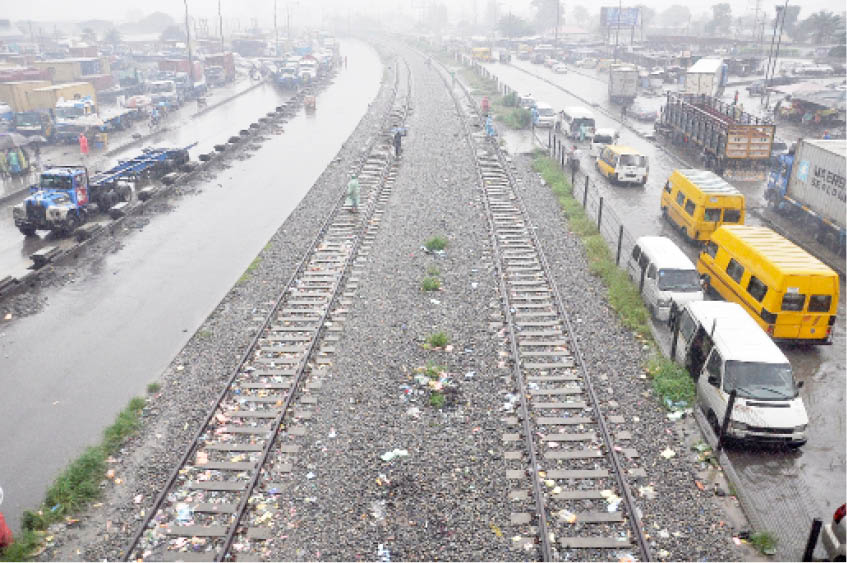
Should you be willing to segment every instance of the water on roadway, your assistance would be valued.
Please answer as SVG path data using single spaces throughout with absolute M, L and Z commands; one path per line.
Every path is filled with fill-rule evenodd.
M 143 394 L 147 383 L 156 379 L 218 303 L 313 184 L 349 136 L 375 96 L 382 76 L 382 66 L 375 51 L 363 43 L 347 40 L 341 44 L 350 66 L 340 72 L 333 84 L 317 97 L 317 112 L 306 117 L 302 112 L 286 124 L 286 133 L 272 137 L 248 159 L 234 161 L 196 195 L 183 198 L 170 213 L 155 215 L 144 230 L 124 238 L 122 248 L 82 269 L 78 280 L 50 294 L 48 305 L 41 313 L 9 323 L 0 335 L 0 483 L 5 490 L 3 510 L 13 528 L 17 528 L 21 511 L 39 505 L 45 490 L 61 469 L 87 446 L 98 441 L 102 432 L 132 396 Z M 269 94 L 266 108 L 255 103 L 239 104 L 239 110 L 217 115 L 217 140 L 235 133 L 274 107 L 278 98 Z M 188 132 L 173 133 L 181 141 L 196 137 Z M 199 135 L 212 134 L 211 126 Z
M 160 132 L 145 140 L 143 144 L 124 148 L 109 157 L 96 157 L 98 164 L 92 171 L 100 168 L 107 169 L 122 159 L 129 159 L 139 154 L 143 147 L 180 147 L 198 143 L 189 153 L 196 159 L 197 155 L 212 151 L 215 144 L 225 143 L 229 136 L 237 135 L 239 131 L 290 97 L 289 93 L 278 90 L 271 83 L 265 83 L 237 97 L 196 116 L 194 102 L 187 103 L 179 112 L 166 120 Z M 62 248 L 74 244 L 73 239 L 57 237 L 47 231 L 39 231 L 37 236 L 25 237 L 16 229 L 12 217 L 10 207 L 24 199 L 29 194 L 23 194 L 0 209 L 0 279 L 8 275 L 18 278 L 26 274 L 31 263 L 30 255 L 44 246 L 56 245 Z M 69 145 L 70 157 L 53 157 L 52 162 L 69 164 L 79 161 L 74 145 Z M 134 129 L 141 133 L 147 134 L 147 125 L 141 121 Z M 29 182 L 35 182 L 34 176 L 29 176 Z M 19 184 L 21 179 L 11 181 Z
M 833 346 L 815 347 L 782 347 L 790 361 L 797 379 L 804 382 L 801 392 L 809 417 L 809 441 L 800 451 L 783 455 L 766 452 L 737 450 L 733 459 L 749 481 L 763 483 L 782 475 L 802 475 L 807 483 L 812 484 L 813 503 L 822 517 L 828 517 L 847 495 L 847 456 L 845 452 L 845 387 L 847 383 L 845 324 L 845 285 L 842 279 Z M 644 188 L 613 186 L 597 174 L 592 159 L 584 158 L 581 164 L 582 171 L 588 171 L 606 201 L 624 220 L 627 229 L 633 236 L 658 235 L 671 237 L 696 262 L 696 249 L 680 239 L 679 233 L 661 218 L 659 202 L 664 183 L 674 169 L 688 165 L 656 143 L 646 140 L 595 108 L 594 112 L 597 126 L 619 129 L 621 135 L 620 144 L 632 146 L 648 157 L 650 165 L 648 182 Z M 483 65 L 502 82 L 521 93 L 530 92 L 536 100 L 550 103 L 556 110 L 569 106 L 589 106 L 583 101 L 565 92 L 563 88 L 597 104 L 617 116 L 621 111 L 608 103 L 606 82 L 595 76 L 574 73 L 557 74 L 541 65 L 518 61 L 512 65 L 493 63 Z M 762 183 L 745 182 L 735 184 L 747 196 L 748 208 L 762 205 Z M 628 119 L 637 130 L 648 130 L 652 126 Z M 762 224 L 755 215 L 748 214 L 747 224 Z M 546 144 L 547 132 L 541 129 L 538 133 Z M 549 80 L 559 88 L 533 75 Z M 513 135 L 506 140 L 516 142 Z M 579 72 L 593 73 L 579 68 Z M 516 141 L 525 146 L 526 142 Z

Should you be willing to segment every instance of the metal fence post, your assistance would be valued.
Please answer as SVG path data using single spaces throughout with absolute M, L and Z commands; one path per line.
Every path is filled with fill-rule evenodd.
M 617 246 L 616 259 L 616 265 L 619 266 L 620 264 L 620 259 L 622 247 L 622 241 L 624 230 L 623 224 L 621 224 L 619 228 L 619 233 Z
M 565 152 L 564 150 L 560 150 L 560 151 L 561 166 L 564 171 L 565 165 Z M 573 174 L 572 176 L 572 181 L 571 183 L 573 188 L 574 183 L 573 182 Z M 561 148 L 561 143 L 560 146 Z
M 733 408 L 736 397 L 736 391 L 734 388 L 730 393 L 727 406 L 722 424 L 720 429 L 720 433 L 718 437 L 718 442 L 716 450 L 716 454 L 720 452 L 724 444 L 725 438 L 730 421 Z
M 806 562 L 813 560 L 813 553 L 817 544 L 822 524 L 821 518 L 814 518 L 803 556 L 801 561 Z
M 547 145 L 549 150 L 551 148 L 552 142 L 551 143 L 552 135 L 552 131 L 548 130 L 548 143 Z M 553 146 L 552 148 L 554 152 L 555 151 L 555 147 Z
M 598 227 L 598 232 L 601 228 L 602 214 L 603 208 L 604 196 L 600 196 L 599 202 L 598 215 L 597 223 Z
M 585 181 L 585 185 L 583 203 L 583 207 L 586 208 L 587 206 L 587 198 L 589 183 L 589 178 L 586 174 Z
M 673 327 L 671 345 L 670 355 L 670 359 L 673 360 L 676 356 L 677 343 L 680 325 L 678 320 L 679 318 L 678 314 L 674 316 L 672 313 L 673 321 L 672 326 Z M 672 303 L 672 312 L 673 314 L 673 309 L 676 305 Z

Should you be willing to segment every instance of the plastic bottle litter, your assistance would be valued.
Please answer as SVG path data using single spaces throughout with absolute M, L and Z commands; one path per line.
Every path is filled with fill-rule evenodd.
M 387 462 L 399 457 L 407 457 L 410 453 L 405 449 L 396 449 L 386 452 L 380 456 L 381 460 L 385 461 Z
M 390 551 L 382 544 L 378 544 L 377 555 L 379 561 L 384 562 L 390 562 L 391 560 L 390 555 Z

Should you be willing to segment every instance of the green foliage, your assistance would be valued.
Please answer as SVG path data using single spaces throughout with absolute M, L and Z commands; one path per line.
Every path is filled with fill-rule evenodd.
M 427 272 L 428 275 L 433 277 L 438 276 L 441 274 L 440 269 L 436 266 L 433 265 L 428 267 Z
M 502 97 L 501 102 L 503 106 L 510 107 L 516 107 L 518 103 L 518 96 L 516 92 L 510 92 L 510 93 Z
M 497 120 L 501 122 L 511 129 L 526 129 L 530 127 L 532 119 L 530 110 L 523 108 L 514 108 L 502 113 L 497 114 Z
M 663 403 L 668 400 L 674 403 L 685 402 L 690 406 L 694 404 L 696 389 L 693 381 L 686 369 L 661 356 L 654 355 L 648 362 L 648 371 L 651 376 L 654 390 L 661 399 Z
M 148 394 L 154 394 L 158 392 L 161 388 L 161 385 L 157 382 L 153 382 L 148 384 L 146 389 Z
M 423 291 L 436 291 L 440 289 L 440 280 L 435 277 L 425 277 L 421 283 L 421 287 Z
M 427 362 L 426 368 L 422 368 L 422 373 L 430 379 L 435 380 L 439 379 L 440 375 L 447 369 L 443 366 L 437 365 L 430 362 Z
M 449 338 L 447 334 L 443 331 L 439 331 L 428 336 L 426 340 L 426 346 L 429 348 L 442 348 L 446 346 L 449 342 Z
M 49 525 L 84 507 L 99 496 L 101 491 L 100 486 L 106 467 L 106 461 L 109 456 L 117 452 L 128 437 L 135 433 L 140 423 L 140 415 L 145 403 L 144 399 L 136 397 L 131 400 L 128 405 L 118 416 L 115 422 L 104 431 L 104 437 L 101 444 L 87 448 L 83 454 L 73 461 L 69 465 L 57 478 L 47 491 L 44 502 L 38 511 L 25 511 L 22 520 L 22 533 L 17 535 L 15 542 L 4 550 L 0 557 L 1 561 L 17 561 L 30 560 L 37 549 L 44 533 Z
M 439 409 L 443 407 L 445 403 L 445 397 L 443 393 L 437 391 L 433 391 L 430 395 L 429 401 L 431 406 Z
M 440 251 L 445 249 L 448 243 L 447 239 L 443 237 L 439 236 L 434 236 L 427 240 L 424 244 L 425 248 L 430 251 Z
M 777 538 L 769 532 L 757 532 L 750 537 L 750 543 L 758 550 L 762 553 L 767 555 L 771 555 L 775 554 L 777 542 Z
M 238 283 L 243 283 L 250 279 L 253 273 L 259 266 L 262 260 L 261 256 L 257 256 L 250 264 L 240 278 L 239 277 Z

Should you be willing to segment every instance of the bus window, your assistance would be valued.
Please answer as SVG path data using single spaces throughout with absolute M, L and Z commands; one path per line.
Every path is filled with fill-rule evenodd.
M 704 221 L 709 222 L 715 222 L 720 221 L 721 212 L 721 208 L 706 208 L 704 214 Z
M 747 289 L 748 293 L 755 299 L 760 302 L 761 302 L 767 292 L 768 287 L 755 276 L 751 276 L 749 283 L 748 281 Z
M 726 269 L 727 274 L 737 283 L 739 283 L 744 274 L 744 267 L 740 264 L 734 259 L 730 259 Z
M 792 293 L 788 293 L 783 296 L 781 311 L 802 311 L 805 300 L 805 294 Z
M 676 199 L 677 203 L 681 206 L 683 205 L 685 199 L 685 195 L 680 191 L 679 191 Z
M 717 244 L 711 241 L 708 241 L 705 246 L 705 252 L 714 259 L 716 256 L 718 248 Z
M 728 208 L 724 210 L 724 223 L 738 223 L 741 218 L 741 210 L 737 209 L 730 209 Z
M 686 202 L 685 207 L 685 211 L 691 216 L 693 216 L 695 209 L 695 203 L 690 199 Z
M 809 312 L 827 312 L 830 310 L 832 299 L 832 295 L 812 295 L 809 300 L 808 309 Z

